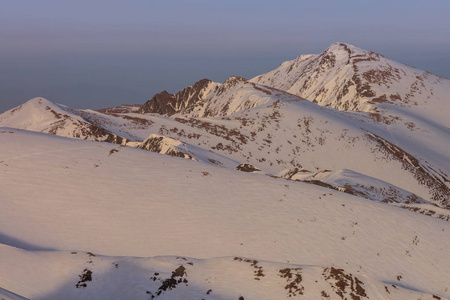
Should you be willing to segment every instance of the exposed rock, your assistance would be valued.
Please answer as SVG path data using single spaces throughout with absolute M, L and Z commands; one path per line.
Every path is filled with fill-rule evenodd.
M 245 78 L 237 76 L 231 76 L 223 84 L 215 83 L 208 79 L 203 79 L 197 82 L 193 85 L 185 88 L 175 94 L 171 94 L 166 91 L 156 94 L 153 98 L 149 100 L 139 109 L 138 113 L 155 113 L 168 116 L 178 113 L 185 114 L 189 114 L 195 109 L 204 105 L 210 106 L 208 99 L 216 98 L 225 93 L 239 83 L 248 81 Z M 204 112 L 204 116 L 217 116 L 211 112 L 211 108 L 208 107 L 206 112 Z M 226 102 L 224 107 L 228 107 Z
M 98 112 L 105 114 L 111 114 L 130 113 L 134 113 L 138 111 L 142 105 L 140 104 L 124 104 L 114 107 L 101 109 L 95 110 Z
M 204 100 L 206 95 L 205 96 L 205 91 L 212 81 L 208 79 L 202 79 L 194 84 L 183 89 L 175 94 L 171 94 L 166 91 L 164 91 L 153 96 L 153 98 L 147 101 L 138 111 L 138 113 L 155 113 L 169 116 L 179 111 Z
M 253 165 L 252 165 L 248 163 L 242 163 L 234 169 L 245 172 L 249 172 L 254 173 L 252 172 L 257 172 L 261 171 L 261 170 Z
M 175 109 L 177 100 L 174 95 L 170 94 L 165 90 L 155 95 L 142 106 L 137 112 L 142 114 L 147 113 L 155 113 L 163 115 L 173 115 L 176 111 Z
M 194 159 L 192 156 L 179 150 L 175 147 L 184 145 L 183 143 L 174 139 L 168 138 L 160 135 L 152 134 L 139 146 L 136 148 L 138 148 L 158 153 L 190 159 Z
M 233 87 L 238 84 L 238 83 L 247 81 L 247 79 L 239 76 L 231 76 L 219 87 L 217 91 L 217 95 L 219 95 Z
M 176 106 L 177 111 L 185 108 L 199 102 L 204 100 L 205 96 L 204 92 L 207 87 L 213 82 L 208 79 L 203 79 L 190 86 L 186 87 L 176 94 L 174 95 L 177 101 Z

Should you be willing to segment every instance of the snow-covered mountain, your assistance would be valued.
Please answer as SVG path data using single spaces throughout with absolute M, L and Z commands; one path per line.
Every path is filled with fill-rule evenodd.
M 219 87 L 219 83 L 215 83 L 208 79 L 203 79 L 175 94 L 170 94 L 166 91 L 156 94 L 141 107 L 138 112 L 141 113 L 157 113 L 163 115 L 171 115 L 183 109 L 204 101 L 212 91 Z
M 424 125 L 421 131 L 402 127 L 402 123 L 392 124 L 388 127 L 372 119 L 370 115 L 339 112 L 332 109 L 326 109 L 285 92 L 243 81 L 221 95 L 220 99 L 214 97 L 203 106 L 228 107 L 237 99 L 242 105 L 250 97 L 254 103 L 261 103 L 253 109 L 247 110 L 236 104 L 231 115 L 220 118 L 197 118 L 195 113 L 177 113 L 170 119 L 148 114 L 159 134 L 193 143 L 232 158 L 237 161 L 246 161 L 272 175 L 289 168 L 303 168 L 311 170 L 336 169 L 350 169 L 363 174 L 392 183 L 401 188 L 412 192 L 439 205 L 447 206 L 449 194 L 447 177 L 449 165 L 446 153 L 448 144 L 448 131 L 441 130 Z M 419 191 L 419 187 L 428 189 L 428 192 Z M 425 140 L 424 144 L 417 143 L 421 138 Z M 435 139 L 436 134 L 440 135 L 442 139 Z M 394 177 L 395 169 L 400 172 Z M 251 95 L 246 98 L 241 95 Z
M 112 133 L 107 131 L 86 120 L 79 116 L 72 113 L 71 109 L 51 102 L 43 98 L 34 98 L 25 103 L 0 115 L 0 125 L 6 127 L 10 127 L 47 133 L 73 138 L 107 142 L 119 144 L 125 144 L 127 140 Z
M 280 299 L 296 297 L 309 299 L 437 299 L 450 296 L 448 256 L 450 216 L 450 135 L 445 111 L 449 102 L 450 81 L 347 44 L 335 43 L 320 55 L 304 55 L 250 81 L 240 77 L 231 77 L 222 84 L 203 79 L 173 95 L 163 90 L 142 105 L 125 105 L 96 111 L 75 109 L 37 98 L 0 115 L 0 243 L 0 260 L 13 259 L 0 267 L 0 296 L 6 299 L 100 299 Z M 28 262 L 18 269 L 16 261 Z
M 153 98 L 149 100 L 139 109 L 139 113 L 155 113 L 168 116 L 177 115 L 187 115 L 193 117 L 213 117 L 226 116 L 239 111 L 249 109 L 265 103 L 270 100 L 274 90 L 273 89 L 252 83 L 241 77 L 233 76 L 227 79 L 223 84 L 213 82 L 207 79 L 203 79 L 173 95 L 166 91 L 156 94 Z
M 232 107 L 234 113 L 225 117 L 205 118 L 192 117 L 192 113 L 184 114 L 178 113 L 168 118 L 157 114 L 101 114 L 100 112 L 66 109 L 103 130 L 128 140 L 128 145 L 162 153 L 173 154 L 164 147 L 148 147 L 147 138 L 156 133 L 161 139 L 176 141 L 185 149 L 189 148 L 189 153 L 180 150 L 188 157 L 234 168 L 240 163 L 247 162 L 257 167 L 267 174 L 275 175 L 284 170 L 294 168 L 302 168 L 310 170 L 347 169 L 390 183 L 419 197 L 443 207 L 449 207 L 448 169 L 446 132 L 430 131 L 425 133 L 414 131 L 408 137 L 409 129 L 398 131 L 383 126 L 364 115 L 357 115 L 325 108 L 282 91 L 265 88 L 243 80 L 203 106 Z M 438 133 L 442 138 L 434 142 L 416 145 L 410 142 L 421 137 L 433 137 Z M 262 103 L 251 109 L 245 109 L 242 105 L 230 106 L 228 100 L 236 101 L 245 104 L 249 98 L 255 103 Z M 403 138 L 408 142 L 400 147 L 396 145 Z M 16 127 L 27 129 L 26 125 Z
M 341 43 L 335 43 L 319 55 L 303 55 L 293 60 L 282 63 L 277 69 L 251 79 L 251 81 L 283 90 L 314 102 L 320 105 L 346 111 L 363 111 L 372 113 L 374 117 L 384 119 L 386 123 L 393 120 L 385 111 L 406 108 L 432 121 L 438 121 L 449 127 L 448 112 L 450 108 L 448 97 L 450 90 L 450 84 L 449 80 L 415 68 L 396 62 L 376 53 L 358 48 L 352 45 Z

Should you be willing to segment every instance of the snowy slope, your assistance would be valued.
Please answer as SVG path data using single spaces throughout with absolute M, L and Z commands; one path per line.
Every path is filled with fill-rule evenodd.
M 434 198 L 435 203 L 447 205 L 449 196 L 448 171 L 450 167 L 448 157 L 450 134 L 443 126 L 436 126 L 414 115 L 389 125 L 373 119 L 371 114 L 338 113 L 331 109 L 322 109 L 317 105 L 308 105 L 299 98 L 281 91 L 242 81 L 223 91 L 220 94 L 181 111 L 169 118 L 153 114 L 142 115 L 128 114 L 130 118 L 150 119 L 151 126 L 141 132 L 133 132 L 133 136 L 141 136 L 144 140 L 150 133 L 155 133 L 214 151 L 238 161 L 247 161 L 269 173 L 274 174 L 285 168 L 300 167 L 311 169 L 350 169 L 389 182 L 394 179 L 394 184 L 428 199 Z M 400 175 L 392 178 L 392 171 L 385 167 L 382 175 L 367 163 L 379 159 L 374 152 L 382 152 L 386 160 L 399 160 L 398 168 L 408 169 L 414 180 L 407 179 L 408 184 L 400 184 L 398 179 L 404 180 L 406 176 Z M 358 151 L 368 152 L 357 160 L 353 154 L 339 151 L 347 148 L 350 141 Z M 354 138 L 345 140 L 346 135 L 358 136 L 365 140 L 369 137 L 373 145 L 361 147 L 362 143 Z M 261 158 L 252 158 L 255 149 L 273 148 Z M 418 183 L 428 186 L 432 195 L 427 196 L 416 188 Z M 327 134 L 341 140 L 336 142 L 323 147 Z M 229 115 L 220 119 L 215 118 L 199 119 L 206 111 L 213 116 Z M 328 124 L 323 128 L 317 129 L 314 120 Z M 295 157 L 303 151 L 302 161 Z M 320 154 L 313 148 L 325 148 Z M 299 110 L 295 104 L 300 104 L 304 107 Z M 302 135 L 303 139 L 296 139 L 297 135 Z M 260 117 L 259 112 L 264 112 L 264 117 Z M 305 129 L 299 131 L 303 123 Z M 279 137 L 275 142 L 271 137 Z M 128 136 L 120 129 L 123 136 Z M 252 106 L 257 110 L 249 110 Z
M 419 197 L 413 193 L 402 189 L 387 182 L 383 181 L 349 170 L 324 170 L 316 172 L 312 172 L 304 169 L 293 168 L 280 172 L 277 177 L 314 184 L 336 190 L 363 198 L 390 204 L 395 206 L 414 211 L 448 221 L 450 220 L 450 211 L 447 209 L 443 209 Z
M 171 118 L 162 118 L 158 116 L 146 116 L 152 119 L 152 129 L 159 134 L 210 150 L 237 161 L 250 163 L 268 174 L 276 174 L 283 170 L 296 167 L 310 170 L 339 169 L 349 169 L 359 173 L 385 181 L 442 206 L 448 205 L 449 192 L 446 182 L 449 166 L 445 155 L 435 155 L 437 151 L 445 153 L 445 146 L 435 148 L 436 144 L 423 145 L 424 151 L 417 151 L 415 147 L 401 149 L 385 139 L 392 139 L 391 132 L 379 127 L 368 119 L 354 117 L 348 114 L 325 108 L 282 92 L 272 94 L 269 102 L 249 110 L 241 111 L 223 118 L 197 118 L 182 116 Z
M 450 223 L 310 184 L 273 178 L 260 174 L 250 174 L 199 162 L 106 143 L 91 142 L 3 128 L 0 132 L 0 174 L 2 202 L 0 213 L 0 243 L 32 250 L 92 251 L 96 256 L 63 252 L 30 252 L 2 246 L 0 276 L 1 288 L 31 299 L 82 299 L 113 295 L 133 295 L 148 292 L 155 294 L 181 263 L 186 269 L 188 284 L 160 295 L 160 299 L 181 299 L 187 294 L 194 299 L 212 289 L 210 299 L 281 299 L 289 297 L 286 285 L 290 283 L 289 276 L 283 277 L 282 269 L 301 267 L 301 275 L 306 299 L 316 299 L 322 290 L 333 299 L 341 299 L 336 290 L 339 280 L 330 275 L 341 269 L 353 285 L 343 295 L 350 298 L 357 278 L 363 285 L 367 295 L 360 299 L 405 299 L 449 297 Z M 116 256 L 179 256 L 188 259 L 164 258 L 147 259 L 103 257 L 96 254 Z M 92 282 L 88 282 L 86 269 L 92 271 Z M 266 277 L 255 280 L 260 268 Z M 205 261 L 187 258 L 211 258 Z M 76 288 L 78 283 L 88 286 Z
M 331 188 L 343 191 L 350 194 L 359 195 L 368 199 L 389 203 L 409 203 L 432 204 L 407 191 L 401 189 L 392 185 L 387 182 L 381 181 L 350 170 L 325 170 L 317 172 L 311 172 L 306 170 L 290 169 L 280 174 L 282 178 L 318 184 L 322 183 Z
M 395 131 L 385 127 L 367 117 L 325 108 L 278 90 L 267 89 L 249 82 L 241 82 L 226 91 L 216 101 L 208 102 L 208 107 L 228 107 L 236 113 L 220 118 L 196 118 L 190 113 L 166 117 L 155 114 L 102 114 L 95 111 L 66 109 L 100 128 L 131 140 L 127 145 L 162 153 L 162 147 L 148 147 L 148 137 L 155 134 L 166 140 L 175 140 L 183 148 L 178 150 L 195 159 L 233 168 L 242 163 L 247 162 L 261 169 L 263 173 L 275 175 L 283 170 L 293 168 L 304 168 L 309 170 L 348 169 L 384 181 L 443 207 L 449 206 L 449 189 L 448 174 L 450 167 L 447 152 L 449 141 L 447 132 L 430 131 L 428 135 L 419 131 L 406 135 L 404 130 Z M 240 104 L 248 102 L 242 95 L 247 95 L 257 106 L 246 110 L 240 105 L 233 106 L 227 101 L 235 96 Z M 418 140 L 427 136 L 433 142 L 420 144 Z M 19 124 L 18 128 L 27 128 Z

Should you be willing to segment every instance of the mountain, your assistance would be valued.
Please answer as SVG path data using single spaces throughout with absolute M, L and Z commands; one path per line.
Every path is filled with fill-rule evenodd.
M 388 123 L 392 118 L 381 111 L 406 108 L 433 121 L 439 121 L 448 127 L 449 121 L 445 108 L 449 108 L 448 95 L 450 91 L 450 84 L 449 80 L 415 68 L 396 62 L 376 53 L 343 43 L 335 43 L 319 55 L 303 55 L 293 60 L 282 63 L 277 69 L 251 79 L 252 82 L 259 83 L 289 92 L 314 102 L 320 105 L 346 111 L 361 111 L 373 113 L 375 117 L 385 118 Z
M 226 116 L 235 112 L 252 108 L 268 102 L 272 93 L 271 89 L 247 81 L 245 78 L 234 76 L 227 79 L 223 84 L 215 83 L 209 80 L 204 79 L 182 90 L 174 95 L 170 94 L 166 91 L 157 94 L 143 105 L 138 112 L 143 114 L 148 113 L 155 113 L 166 116 L 179 115 L 187 115 L 193 117 L 213 117 Z
M 163 115 L 171 115 L 181 110 L 204 100 L 213 88 L 218 87 L 218 84 L 207 79 L 203 79 L 190 86 L 185 88 L 176 94 L 174 95 L 164 91 L 153 96 L 153 98 L 149 100 L 139 109 L 138 113 L 157 113 Z
M 450 223 L 450 161 L 448 155 L 450 135 L 445 109 L 448 104 L 449 81 L 348 44 L 335 43 L 319 55 L 304 55 L 252 80 L 234 76 L 221 83 L 203 79 L 173 95 L 164 90 L 142 105 L 123 105 L 96 111 L 75 109 L 37 98 L 0 115 L 0 260 L 5 262 L 0 269 L 0 296 L 9 299 L 281 299 L 298 297 L 308 299 L 437 299 L 450 298 L 448 254 Z
M 11 110 L 7 111 L 0 115 L 0 122 L 1 126 L 42 132 L 52 134 L 68 137 L 121 144 L 126 143 L 126 139 L 119 136 L 93 124 L 78 116 L 72 113 L 69 108 L 55 104 L 43 98 L 34 98 L 21 105 Z
M 142 115 L 137 113 L 115 114 L 102 114 L 98 112 L 67 109 L 100 128 L 127 139 L 127 145 L 169 154 L 174 152 L 162 151 L 163 147 L 145 147 L 146 139 L 152 134 L 157 134 L 162 139 L 179 141 L 191 152 L 181 151 L 190 157 L 216 164 L 235 168 L 241 163 L 250 163 L 267 174 L 275 175 L 284 170 L 294 168 L 313 170 L 330 170 L 348 169 L 373 178 L 387 182 L 418 197 L 444 208 L 449 207 L 448 164 L 445 154 L 447 141 L 443 132 L 440 146 L 437 142 L 418 146 L 407 144 L 403 147 L 396 146 L 393 142 L 398 142 L 403 136 L 404 130 L 397 133 L 392 129 L 381 127 L 369 117 L 362 115 L 355 115 L 322 107 L 282 91 L 264 87 L 247 81 L 243 81 L 223 92 L 218 98 L 213 98 L 202 107 L 227 107 L 235 112 L 227 116 L 212 118 L 199 118 L 190 113 L 184 115 L 180 113 L 170 117 L 153 114 Z M 259 104 L 251 109 L 245 109 L 248 99 Z M 430 131 L 430 137 L 436 135 L 438 131 Z M 414 141 L 409 135 L 407 141 Z
M 409 143 L 412 139 L 408 129 L 396 132 L 363 115 L 355 115 L 324 108 L 279 90 L 270 89 L 243 81 L 237 92 L 231 90 L 229 95 L 236 96 L 246 94 L 251 96 L 254 102 L 265 103 L 248 110 L 236 108 L 233 114 L 219 118 L 198 119 L 190 114 L 179 114 L 170 119 L 149 115 L 158 134 L 195 144 L 238 161 L 246 161 L 268 173 L 274 175 L 283 170 L 296 167 L 312 170 L 335 169 L 349 169 L 385 181 L 440 205 L 447 206 L 449 193 L 447 182 L 448 161 L 445 156 L 447 141 L 445 137 L 448 133 L 442 132 L 442 145 L 437 142 L 421 145 L 422 149 Z M 406 138 L 409 133 L 408 141 L 402 149 L 392 143 Z M 226 93 L 224 99 L 231 99 Z M 419 134 L 415 134 L 414 138 L 420 138 Z M 437 135 L 435 131 L 429 135 Z M 397 172 L 397 176 L 392 175 Z

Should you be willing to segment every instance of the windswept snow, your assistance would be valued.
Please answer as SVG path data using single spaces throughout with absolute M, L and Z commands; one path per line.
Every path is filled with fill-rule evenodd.
M 16 278 L 20 277 L 25 284 L 32 284 L 33 288 L 23 292 L 37 299 L 190 299 L 289 299 L 295 298 L 308 299 L 340 299 L 349 297 L 356 299 L 441 299 L 437 296 L 409 289 L 398 284 L 384 283 L 364 275 L 356 270 L 341 269 L 333 266 L 317 266 L 286 264 L 263 261 L 236 256 L 206 259 L 201 260 L 182 256 L 143 258 L 117 257 L 100 256 L 90 252 L 31 252 L 0 245 L 0 255 L 7 255 L 15 261 L 28 261 L 28 269 L 17 269 L 8 262 L 3 266 L 12 271 L 11 277 Z M 29 270 L 40 270 L 43 274 L 39 276 Z M 5 299 L 26 299 L 18 296 Z

